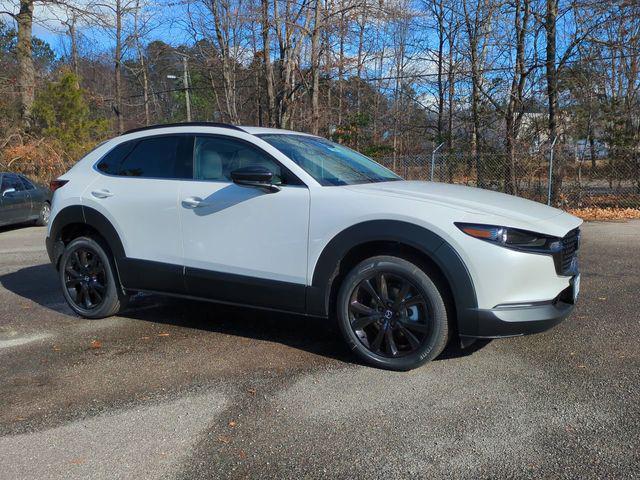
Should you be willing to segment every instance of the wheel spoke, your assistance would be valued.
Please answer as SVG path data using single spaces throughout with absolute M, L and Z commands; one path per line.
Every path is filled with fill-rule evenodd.
M 78 272 L 70 265 L 69 265 L 65 268 L 65 272 L 71 276 L 72 278 L 77 279 L 83 276 Z
M 96 299 L 96 303 L 100 303 L 101 302 L 103 297 L 102 296 L 93 285 L 89 287 L 89 291 L 93 294 Z
M 368 279 L 363 282 L 363 287 L 367 292 L 379 306 L 384 306 L 385 304 L 383 300 L 375 289 L 371 283 L 370 279 Z
M 73 254 L 72 258 L 72 262 L 75 268 L 76 268 L 81 271 L 79 272 L 84 272 L 85 268 L 80 259 L 79 253 L 76 249 Z
M 393 356 L 397 356 L 398 352 L 397 346 L 393 337 L 393 332 L 391 328 L 387 328 L 385 334 L 386 346 L 387 344 L 388 352 Z
M 70 279 L 65 281 L 65 286 L 68 288 L 73 288 L 77 286 L 79 282 L 77 279 Z
M 401 323 L 399 323 L 398 326 L 399 328 L 410 343 L 412 350 L 416 349 L 420 346 L 420 342 L 416 336 L 410 331 Z
M 400 309 L 402 303 L 408 294 L 411 286 L 410 282 L 404 281 L 395 299 L 394 304 L 394 309 L 397 309 L 396 310 Z
M 377 314 L 372 315 L 360 317 L 354 320 L 351 325 L 354 330 L 360 330 L 364 328 L 380 318 L 381 317 Z
M 361 303 L 356 300 L 356 301 L 351 302 L 350 307 L 351 310 L 355 313 L 357 313 L 365 315 L 373 315 L 375 312 L 375 310 Z
M 87 255 L 87 251 L 85 250 L 81 250 L 79 254 L 79 258 L 81 262 L 82 267 L 87 271 L 88 270 L 89 262 Z
M 379 287 L 380 297 L 385 303 L 389 301 L 388 290 L 388 288 L 385 276 L 381 273 L 378 277 L 378 283 Z
M 417 332 L 424 333 L 428 333 L 429 329 L 427 325 L 410 321 L 403 319 L 399 322 L 404 328 Z
M 93 304 L 90 297 L 88 286 L 85 284 L 81 284 L 81 297 L 82 295 L 81 303 L 83 304 L 86 309 L 88 309 L 92 308 Z
M 371 345 L 371 350 L 375 352 L 379 352 L 380 350 L 381 345 L 385 335 L 385 328 L 381 327 L 378 331 L 374 340 Z

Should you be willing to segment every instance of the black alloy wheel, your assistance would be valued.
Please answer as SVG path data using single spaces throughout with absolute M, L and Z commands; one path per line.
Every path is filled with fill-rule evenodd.
M 115 264 L 105 243 L 101 238 L 79 237 L 70 242 L 65 248 L 59 263 L 59 274 L 64 297 L 71 308 L 78 314 L 86 318 L 102 318 L 117 314 L 127 303 L 129 298 L 120 286 L 116 276 Z
M 107 288 L 106 275 L 105 266 L 97 253 L 88 247 L 82 247 L 74 250 L 70 256 L 65 266 L 64 273 L 64 277 L 65 287 L 74 304 L 79 308 L 89 310 L 98 308 L 104 300 Z
M 426 339 L 431 328 L 427 301 L 410 280 L 400 275 L 388 272 L 380 272 L 361 281 L 352 292 L 349 307 L 351 328 L 364 346 L 377 355 L 392 357 L 403 356 L 417 351 Z
M 444 297 L 438 285 L 439 277 L 421 265 L 419 261 L 412 262 L 407 259 L 393 256 L 381 255 L 364 260 L 347 273 L 338 292 L 336 310 L 338 325 L 348 345 L 360 358 L 372 365 L 386 369 L 406 371 L 417 367 L 437 357 L 445 347 L 449 337 L 448 317 Z

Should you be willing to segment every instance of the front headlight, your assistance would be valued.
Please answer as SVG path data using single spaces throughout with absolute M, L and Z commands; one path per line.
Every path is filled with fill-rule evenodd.
M 459 229 L 470 236 L 508 248 L 535 253 L 539 253 L 552 254 L 561 250 L 562 246 L 561 241 L 559 238 L 528 231 L 500 226 L 462 223 L 454 223 Z

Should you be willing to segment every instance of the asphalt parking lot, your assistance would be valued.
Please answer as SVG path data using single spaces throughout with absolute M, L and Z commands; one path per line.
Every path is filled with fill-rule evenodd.
M 477 344 L 466 352 L 450 346 L 438 360 L 408 374 L 381 371 L 358 364 L 324 321 L 150 296 L 138 298 L 124 315 L 95 322 L 74 316 L 64 302 L 43 246 L 44 228 L 3 228 L 0 233 L 0 478 L 284 478 L 551 478 L 638 478 L 640 474 L 640 222 L 586 224 L 583 229 L 581 299 L 570 319 L 545 334 Z

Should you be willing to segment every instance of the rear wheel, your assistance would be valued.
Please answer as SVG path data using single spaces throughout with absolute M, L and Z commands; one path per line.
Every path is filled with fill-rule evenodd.
M 411 370 L 437 357 L 445 347 L 448 339 L 448 322 L 446 308 L 443 297 L 433 280 L 418 266 L 404 259 L 390 256 L 380 256 L 367 259 L 356 266 L 346 277 L 340 288 L 337 301 L 338 322 L 344 338 L 357 355 L 371 365 L 394 370 Z
M 126 297 L 120 290 L 114 271 L 113 262 L 106 248 L 98 240 L 88 237 L 79 237 L 70 242 L 66 247 L 61 258 L 59 272 L 64 297 L 72 309 L 81 316 L 88 318 L 102 318 L 116 314 L 124 305 Z
M 40 210 L 38 219 L 36 221 L 36 225 L 41 226 L 46 226 L 48 223 L 50 216 L 51 211 L 51 207 L 49 203 L 47 202 L 43 202 L 43 203 Z

